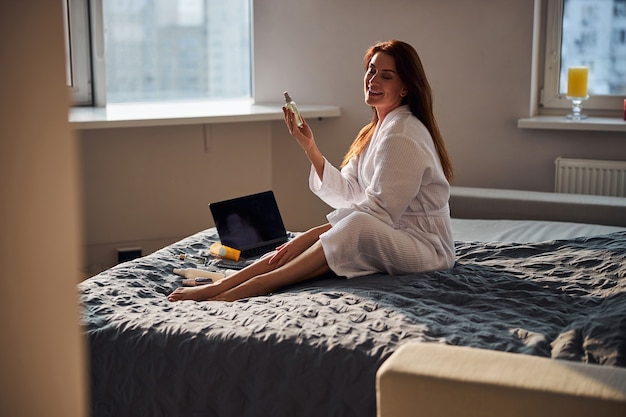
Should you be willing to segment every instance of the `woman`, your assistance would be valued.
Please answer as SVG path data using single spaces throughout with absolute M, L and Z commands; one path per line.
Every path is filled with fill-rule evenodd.
M 171 300 L 233 300 L 270 293 L 285 286 L 309 279 L 330 271 L 349 278 L 373 273 L 404 274 L 452 268 L 454 261 L 454 247 L 451 231 L 448 203 L 452 166 L 433 114 L 431 90 L 418 55 L 411 45 L 395 40 L 372 45 L 364 57 L 365 68 L 364 87 L 365 101 L 373 110 L 373 120 L 362 129 L 344 158 L 341 171 L 331 165 L 319 151 L 307 121 L 299 129 L 292 111 L 283 108 L 285 121 L 290 133 L 303 148 L 312 165 L 309 181 L 310 189 L 335 210 L 327 216 L 329 223 L 308 230 L 248 267 L 215 283 L 197 287 L 179 288 L 167 297 Z

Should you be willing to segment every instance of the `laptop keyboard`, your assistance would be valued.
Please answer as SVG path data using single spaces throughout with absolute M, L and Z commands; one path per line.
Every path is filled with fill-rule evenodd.
M 245 251 L 241 253 L 241 256 L 247 259 L 252 258 L 256 258 L 261 256 L 273 250 L 277 247 L 273 244 L 269 245 L 266 245 L 255 248 L 246 250 Z

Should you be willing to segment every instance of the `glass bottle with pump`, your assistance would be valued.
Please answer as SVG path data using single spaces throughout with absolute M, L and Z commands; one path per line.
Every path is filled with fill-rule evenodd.
M 286 103 L 285 107 L 286 107 L 290 110 L 291 110 L 295 117 L 296 123 L 299 128 L 303 127 L 303 120 L 297 108 L 296 104 L 291 98 L 288 92 L 286 91 L 282 94 L 284 94 L 285 101 Z

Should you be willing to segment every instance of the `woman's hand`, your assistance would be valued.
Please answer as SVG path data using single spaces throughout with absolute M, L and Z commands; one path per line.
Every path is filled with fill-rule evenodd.
M 301 254 L 315 243 L 319 238 L 319 236 L 330 228 L 330 224 L 325 224 L 320 226 L 312 228 L 298 235 L 290 241 L 280 245 L 272 255 L 269 255 L 269 259 L 267 262 L 270 264 L 275 264 L 279 267 L 289 262 Z
M 297 126 L 296 118 L 293 112 L 284 105 L 283 110 L 285 123 L 288 129 L 291 136 L 294 137 L 303 149 L 308 152 L 315 143 L 314 136 L 310 127 L 304 118 L 302 118 L 303 124 L 302 128 Z
M 315 141 L 314 136 L 310 127 L 304 118 L 302 118 L 303 123 L 303 127 L 297 127 L 296 118 L 293 112 L 285 106 L 283 106 L 284 119 L 291 136 L 295 138 L 302 148 L 314 167 L 320 179 L 323 179 L 324 162 L 324 158 L 319 150 Z
M 277 247 L 275 252 L 270 257 L 268 261 L 269 264 L 275 264 L 279 267 L 289 262 L 304 252 L 307 248 L 311 246 L 313 242 L 309 242 L 309 240 L 305 233 L 303 233 L 291 240 Z

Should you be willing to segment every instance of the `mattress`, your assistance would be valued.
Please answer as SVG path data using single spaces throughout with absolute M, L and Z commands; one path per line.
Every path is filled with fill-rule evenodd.
M 525 242 L 461 240 L 456 241 L 457 261 L 452 270 L 399 276 L 377 274 L 348 280 L 330 274 L 268 295 L 234 302 L 167 302 L 166 295 L 181 285 L 182 278 L 172 273 L 173 268 L 196 266 L 179 260 L 179 254 L 197 254 L 218 239 L 214 228 L 197 233 L 145 257 L 115 266 L 81 283 L 82 320 L 88 342 L 90 360 L 91 414 L 97 416 L 376 416 L 375 378 L 377 369 L 397 349 L 410 341 L 464 346 L 618 367 L 626 366 L 626 231 L 605 230 L 607 234 Z

